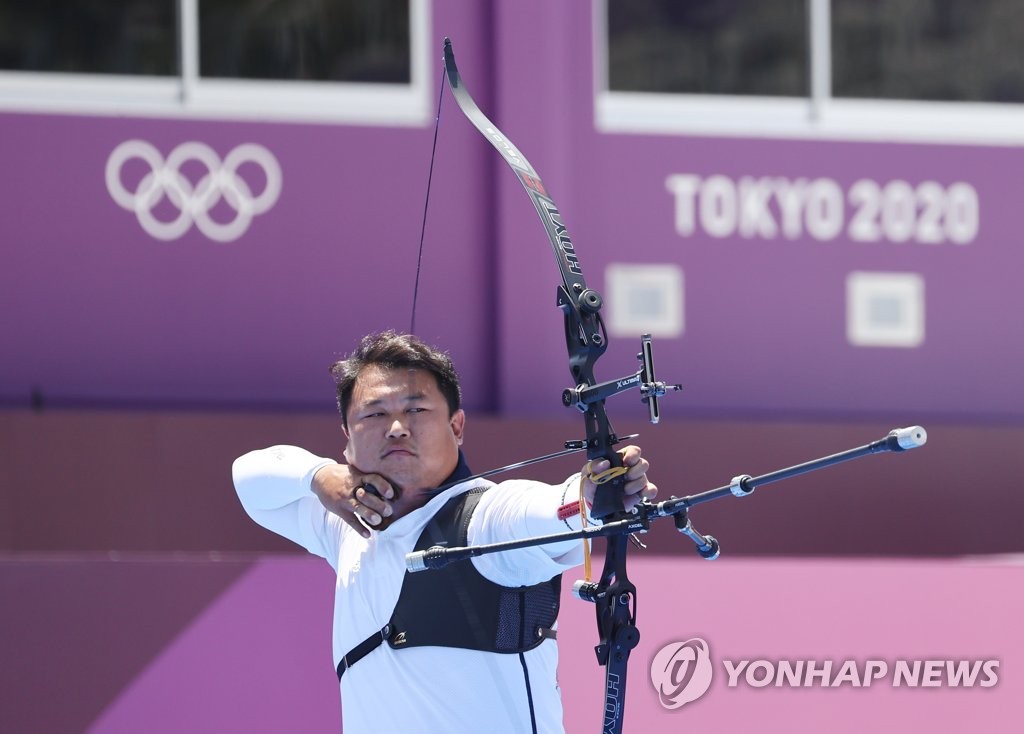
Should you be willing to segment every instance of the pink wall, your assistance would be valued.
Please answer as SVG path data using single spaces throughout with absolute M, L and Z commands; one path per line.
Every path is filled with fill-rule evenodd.
M 630 573 L 639 590 L 640 644 L 631 657 L 625 724 L 626 732 L 698 730 L 857 734 L 867 731 L 1017 731 L 1024 714 L 1024 689 L 1019 672 L 1024 660 L 1024 635 L 1021 631 L 1023 567 L 1016 561 L 955 561 L 723 560 L 716 562 L 637 555 Z M 328 732 L 340 729 L 338 691 L 330 657 L 331 572 L 320 559 L 287 557 L 219 561 L 185 557 L 169 563 L 136 556 L 117 561 L 75 562 L 48 560 L 0 561 L 0 576 L 5 602 L 0 608 L 0 639 L 6 656 L 0 671 L 0 731 L 117 734 L 235 731 L 274 734 L 284 731 Z M 565 593 L 560 621 L 560 676 L 568 733 L 598 732 L 604 679 L 591 650 L 596 641 L 592 608 Z M 890 671 L 866 687 L 779 687 L 730 686 L 724 661 L 743 661 L 833 661 L 835 678 L 844 661 L 884 660 Z M 652 659 L 663 646 L 696 637 L 708 642 L 712 664 L 711 687 L 703 697 L 672 711 L 662 707 L 650 677 Z M 898 662 L 930 661 L 998 661 L 996 685 L 955 688 L 944 685 L 893 688 L 893 671 Z M 159 642 L 138 650 L 137 630 L 160 629 Z M 12 589 L 33 608 L 8 603 Z M 25 623 L 28 617 L 47 621 L 47 626 Z

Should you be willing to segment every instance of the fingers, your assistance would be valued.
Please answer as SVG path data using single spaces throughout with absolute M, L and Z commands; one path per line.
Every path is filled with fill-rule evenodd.
M 390 517 L 393 513 L 393 506 L 389 500 L 394 498 L 395 494 L 393 487 L 384 478 L 377 475 L 366 475 L 361 478 L 360 483 L 355 490 L 350 506 L 354 514 L 358 515 L 370 527 L 380 525 L 384 518 Z
M 311 488 L 326 508 L 340 517 L 364 537 L 369 537 L 371 529 L 382 529 L 394 512 L 392 501 L 397 497 L 397 492 L 387 479 L 377 474 L 361 474 L 353 465 L 331 464 L 319 469 L 312 480 Z
M 395 491 L 391 484 L 382 476 L 375 474 L 367 474 L 362 476 L 357 487 L 363 488 L 372 495 L 381 499 L 394 499 L 396 495 Z
M 390 505 L 368 492 L 360 486 L 346 503 L 343 510 L 337 513 L 348 525 L 357 531 L 365 538 L 370 538 L 370 528 L 375 528 L 381 524 L 384 518 L 389 517 L 393 511 Z
M 645 486 L 639 491 L 635 493 L 628 493 L 624 501 L 624 505 L 626 509 L 630 509 L 642 501 L 649 501 L 655 498 L 657 494 L 657 487 L 653 483 L 647 482 Z
M 382 517 L 389 517 L 393 511 L 391 503 L 381 498 L 364 486 L 356 488 L 354 495 L 353 510 L 371 525 L 375 525 L 381 522 Z
M 658 493 L 658 489 L 656 485 L 652 482 L 648 482 L 646 488 L 641 492 L 642 498 L 646 501 L 652 500 L 656 497 Z

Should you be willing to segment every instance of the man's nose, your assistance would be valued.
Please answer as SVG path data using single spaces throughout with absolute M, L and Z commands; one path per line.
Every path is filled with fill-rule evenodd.
M 406 437 L 409 435 L 409 431 L 400 418 L 394 418 L 387 434 L 389 438 L 397 438 Z

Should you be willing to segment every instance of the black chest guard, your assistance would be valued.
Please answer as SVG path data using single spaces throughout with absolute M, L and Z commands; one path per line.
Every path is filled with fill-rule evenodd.
M 555 637 L 553 626 L 559 610 L 561 575 L 533 586 L 506 587 L 493 583 L 482 576 L 471 562 L 459 562 L 428 573 L 405 574 L 399 598 L 388 625 L 349 652 L 338 666 L 339 679 L 345 670 L 385 641 L 394 649 L 423 646 L 443 646 L 498 653 L 520 653 L 538 646 L 546 639 Z M 428 523 L 417 542 L 414 550 L 425 550 L 434 545 L 463 546 L 467 544 L 468 525 L 484 488 L 464 493 L 449 500 Z

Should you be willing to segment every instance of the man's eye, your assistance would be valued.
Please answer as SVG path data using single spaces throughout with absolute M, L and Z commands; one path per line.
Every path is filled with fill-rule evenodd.
M 424 412 L 428 409 L 420 407 L 413 407 L 415 408 L 411 408 L 407 409 L 407 412 L 414 413 Z

